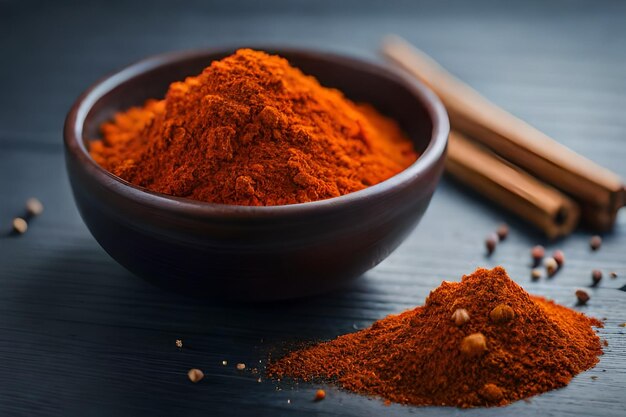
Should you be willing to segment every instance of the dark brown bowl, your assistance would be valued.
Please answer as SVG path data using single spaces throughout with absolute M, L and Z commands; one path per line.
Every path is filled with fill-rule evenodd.
M 442 173 L 449 126 L 445 109 L 436 96 L 419 82 L 375 64 L 332 54 L 292 49 L 272 49 L 268 51 L 284 56 L 295 66 L 318 78 L 323 85 L 338 88 L 353 100 L 368 102 L 398 121 L 422 154 L 416 162 L 394 177 L 363 190 L 339 197 L 315 202 L 282 206 L 252 207 L 212 204 L 155 193 L 129 183 L 101 168 L 88 154 L 86 142 L 99 136 L 99 125 L 118 111 L 143 103 L 146 99 L 163 97 L 170 83 L 198 73 L 213 61 L 231 54 L 235 48 L 159 55 L 134 64 L 96 83 L 77 99 L 66 119 L 64 131 L 66 164 L 76 203 L 83 219 L 96 240 L 118 262 L 137 275 L 166 288 L 193 294 L 250 300 L 271 300 L 305 296 L 328 291 L 356 278 L 386 258 L 414 228 L 424 213 Z

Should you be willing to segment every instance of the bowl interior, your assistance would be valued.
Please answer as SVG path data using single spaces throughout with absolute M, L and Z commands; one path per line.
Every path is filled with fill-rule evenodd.
M 428 146 L 433 133 L 432 115 L 428 114 L 426 105 L 416 97 L 413 84 L 404 78 L 378 66 L 361 61 L 332 54 L 284 49 L 262 49 L 268 52 L 277 54 L 285 58 L 294 66 L 299 68 L 306 74 L 315 76 L 323 86 L 337 88 L 353 101 L 369 103 L 386 115 L 396 120 L 412 141 L 416 150 L 421 154 Z M 132 107 L 141 105 L 149 98 L 163 98 L 171 82 L 181 80 L 186 77 L 198 74 L 213 61 L 221 59 L 233 53 L 235 49 L 229 50 L 165 54 L 134 64 L 98 85 L 91 96 L 95 98 L 84 120 L 81 146 L 86 153 L 88 142 L 100 136 L 100 125 L 111 118 L 115 113 Z

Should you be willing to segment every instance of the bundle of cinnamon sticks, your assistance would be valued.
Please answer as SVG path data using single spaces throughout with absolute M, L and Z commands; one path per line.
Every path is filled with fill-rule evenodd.
M 399 37 L 390 37 L 384 43 L 382 49 L 383 54 L 402 69 L 426 84 L 438 95 L 446 107 L 449 115 L 452 129 L 449 140 L 446 170 L 453 177 L 541 229 L 550 238 L 564 236 L 572 232 L 580 222 L 594 231 L 608 231 L 613 227 L 618 210 L 626 204 L 626 189 L 619 176 L 565 147 L 538 130 L 495 105 L 448 72 L 429 57 Z

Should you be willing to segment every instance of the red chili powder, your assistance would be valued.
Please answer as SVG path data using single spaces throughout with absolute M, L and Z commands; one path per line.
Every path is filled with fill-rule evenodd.
M 491 270 L 477 269 L 473 274 L 464 276 L 461 282 L 444 282 L 428 296 L 425 305 L 375 322 L 370 328 L 301 350 L 295 351 L 269 365 L 267 372 L 273 378 L 290 378 L 306 381 L 330 381 L 347 390 L 381 397 L 386 400 L 405 404 L 467 407 L 486 406 L 499 406 L 567 385 L 575 375 L 594 366 L 602 352 L 600 341 L 591 326 L 602 327 L 601 322 L 541 297 L 530 295 L 510 279 L 502 266 Z M 465 309 L 470 320 L 453 320 L 459 316 L 458 309 Z

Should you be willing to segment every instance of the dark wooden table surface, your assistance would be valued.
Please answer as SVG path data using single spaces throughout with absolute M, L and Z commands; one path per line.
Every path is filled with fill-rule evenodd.
M 276 43 L 322 48 L 378 60 L 377 49 L 381 36 L 393 32 L 406 37 L 487 96 L 569 146 L 626 177 L 626 3 L 591 1 L 476 2 L 278 1 L 182 2 L 179 7 L 157 1 L 145 6 L 129 2 L 91 1 L 62 2 L 0 1 L 0 259 L 0 416 L 107 416 L 240 415 L 380 415 L 557 416 L 626 416 L 626 334 L 618 324 L 626 321 L 626 293 L 618 289 L 626 284 L 626 213 L 622 213 L 614 233 L 605 236 L 603 249 L 593 254 L 588 249 L 589 234 L 583 231 L 547 247 L 564 249 L 568 260 L 565 268 L 553 281 L 530 282 L 528 248 L 544 241 L 539 234 L 446 179 L 442 182 L 423 221 L 403 246 L 350 289 L 317 298 L 267 305 L 231 305 L 170 295 L 143 282 L 112 261 L 88 233 L 75 208 L 64 169 L 61 129 L 65 114 L 77 94 L 102 75 L 148 55 L 164 51 L 222 45 Z M 236 362 L 261 367 L 269 352 L 298 341 L 327 339 L 368 326 L 372 321 L 422 303 L 426 295 L 443 280 L 454 280 L 478 266 L 502 264 L 530 292 L 549 296 L 566 305 L 574 306 L 573 288 L 588 285 L 592 268 L 618 272 L 620 278 L 604 280 L 583 312 L 608 319 L 599 334 L 610 342 L 598 366 L 574 379 L 568 387 L 501 409 L 414 408 L 384 403 L 327 387 L 327 400 L 315 404 L 311 400 L 316 385 L 283 386 L 234 369 Z M 24 200 L 34 195 L 45 203 L 45 213 L 34 221 L 25 236 L 7 237 L 12 217 L 22 213 Z M 504 220 L 512 225 L 510 237 L 490 260 L 483 256 L 483 237 Z M 193 366 L 204 370 L 207 378 L 193 386 L 185 374 Z M 182 351 L 174 346 L 177 338 L 184 339 Z

